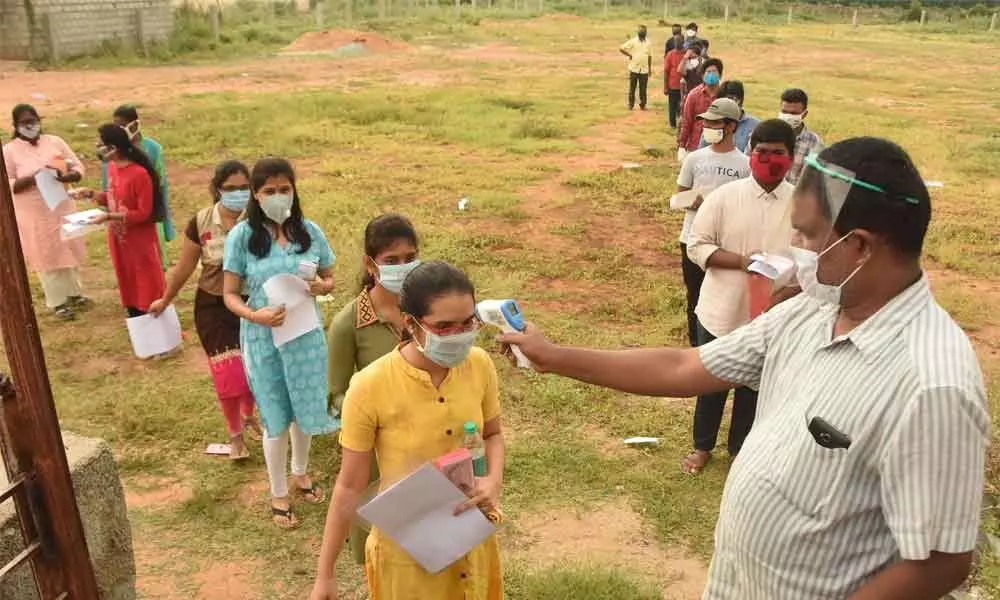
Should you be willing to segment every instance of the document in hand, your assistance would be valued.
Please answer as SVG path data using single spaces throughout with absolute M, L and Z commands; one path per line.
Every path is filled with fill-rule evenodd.
M 774 282 L 777 287 L 783 287 L 791 278 L 795 271 L 795 262 L 790 258 L 782 255 L 769 253 L 751 255 L 750 259 L 753 261 L 750 265 L 747 270 L 752 273 L 757 273 L 766 277 Z
M 703 189 L 696 188 L 689 190 L 676 193 L 669 199 L 669 207 L 673 210 L 688 210 L 693 206 L 699 196 L 704 198 L 709 192 Z
M 127 319 L 126 322 L 129 335 L 136 356 L 143 359 L 169 352 L 181 345 L 181 328 L 176 310 L 173 305 L 169 305 L 159 316 L 144 315 Z
M 320 321 L 315 302 L 309 292 L 309 284 L 301 278 L 291 274 L 278 274 L 268 280 L 262 285 L 270 307 L 284 306 L 286 311 L 284 323 L 280 326 L 272 328 L 272 335 L 275 346 L 280 347 L 303 335 L 321 327 Z
M 358 510 L 358 514 L 407 551 L 414 560 L 432 574 L 436 574 L 467 554 L 495 532 L 495 528 L 479 509 L 471 509 L 455 517 L 454 509 L 468 498 L 448 478 L 428 462 L 410 475 L 384 491 Z
M 66 200 L 69 199 L 69 195 L 65 188 L 64 184 L 57 180 L 58 172 L 54 169 L 45 168 L 37 172 L 34 178 L 36 186 L 49 209 L 53 210 Z
M 104 228 L 103 224 L 98 225 L 92 223 L 95 217 L 104 213 L 102 209 L 91 209 L 64 216 L 60 231 L 62 240 L 66 240 L 81 237 Z

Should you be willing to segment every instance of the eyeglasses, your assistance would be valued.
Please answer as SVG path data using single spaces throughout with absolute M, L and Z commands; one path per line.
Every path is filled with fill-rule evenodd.
M 474 315 L 462 323 L 456 324 L 432 324 L 418 319 L 418 324 L 427 331 L 439 335 L 445 336 L 466 333 L 472 331 L 477 331 L 482 327 L 482 322 L 477 315 Z

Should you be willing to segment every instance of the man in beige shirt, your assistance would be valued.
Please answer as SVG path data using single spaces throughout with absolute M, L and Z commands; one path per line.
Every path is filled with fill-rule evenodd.
M 791 200 L 794 187 L 783 179 L 791 165 L 795 147 L 795 131 L 786 123 L 776 119 L 759 124 L 751 135 L 750 176 L 721 186 L 707 197 L 698 212 L 689 235 L 687 250 L 689 258 L 706 272 L 695 312 L 697 317 L 699 345 L 703 345 L 727 334 L 750 321 L 748 271 L 752 254 L 787 248 L 791 237 Z M 715 447 L 728 391 L 698 396 L 693 425 L 694 450 L 683 460 L 683 471 L 693 474 L 699 472 L 710 458 Z M 753 423 L 758 392 L 746 387 L 734 389 L 734 403 L 728 441 L 728 451 L 733 457 L 738 453 Z
M 636 87 L 639 87 L 639 102 L 641 110 L 646 110 L 648 81 L 652 71 L 651 67 L 652 57 L 651 43 L 647 38 L 647 29 L 645 25 L 638 25 L 637 35 L 626 42 L 620 47 L 620 53 L 628 58 L 629 83 L 628 106 L 629 110 L 634 109 Z

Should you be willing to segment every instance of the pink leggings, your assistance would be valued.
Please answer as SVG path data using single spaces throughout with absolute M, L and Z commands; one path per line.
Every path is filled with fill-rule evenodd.
M 254 416 L 255 400 L 249 387 L 241 357 L 239 351 L 230 351 L 209 359 L 213 379 L 222 412 L 224 417 L 231 437 L 241 434 L 243 427 L 243 419 Z

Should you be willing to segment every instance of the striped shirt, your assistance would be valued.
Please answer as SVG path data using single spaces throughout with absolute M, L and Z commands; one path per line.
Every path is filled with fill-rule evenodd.
M 796 184 L 802 173 L 805 163 L 805 159 L 809 154 L 821 152 L 824 148 L 823 143 L 819 135 L 809 129 L 804 124 L 802 130 L 797 136 L 794 156 L 792 165 L 785 179 L 792 184 Z
M 850 333 L 831 339 L 838 310 L 800 294 L 739 329 L 701 348 L 702 362 L 711 373 L 736 385 L 760 387 L 756 421 L 728 475 L 715 534 L 715 551 L 703 600 L 812 600 L 845 598 L 897 560 L 926 560 L 932 551 L 959 553 L 973 550 L 977 539 L 990 423 L 981 371 L 968 338 L 933 298 L 924 276 Z M 848 449 L 819 445 L 806 426 L 817 416 L 852 439 Z

